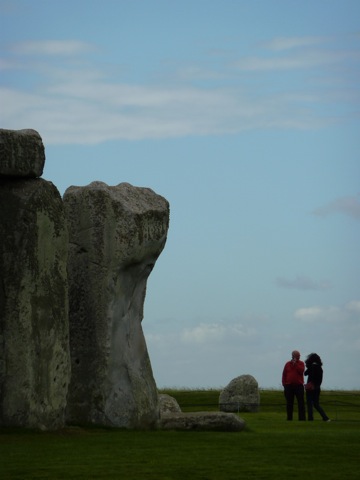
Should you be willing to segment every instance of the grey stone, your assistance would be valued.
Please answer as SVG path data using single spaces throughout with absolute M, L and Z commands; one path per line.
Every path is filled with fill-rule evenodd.
M 59 193 L 52 183 L 41 179 L 4 179 L 0 180 L 0 317 L 0 425 L 30 427 L 45 429 L 52 429 L 64 426 L 66 402 L 70 371 L 67 282 L 67 261 L 68 235 L 62 199 Z
M 245 421 L 233 413 L 213 412 L 192 412 L 190 413 L 171 413 L 162 416 L 159 422 L 159 428 L 165 430 L 181 430 L 204 431 L 216 431 L 237 432 L 242 431 L 245 427 Z
M 0 129 L 0 178 L 4 176 L 9 177 L 25 177 L 34 178 L 42 176 L 45 160 L 45 151 L 43 143 L 39 133 L 32 129 L 18 130 L 10 130 Z
M 94 182 L 85 187 L 71 187 L 65 191 L 64 202 L 67 213 L 70 235 L 69 260 L 70 344 L 72 363 L 72 376 L 68 400 L 68 422 L 82 424 L 88 423 L 128 428 L 151 428 L 155 426 L 159 417 L 158 394 L 142 329 L 143 309 L 146 291 L 147 279 L 165 245 L 169 221 L 169 204 L 165 199 L 147 188 L 134 187 L 126 183 L 111 187 L 101 182 Z
M 221 391 L 219 398 L 219 407 L 221 411 L 228 412 L 237 412 L 241 411 L 254 412 L 258 411 L 260 403 L 260 395 L 257 381 L 252 375 L 242 375 L 235 378 Z
M 181 409 L 178 403 L 175 398 L 167 394 L 159 394 L 159 402 L 160 416 L 170 413 L 180 413 Z

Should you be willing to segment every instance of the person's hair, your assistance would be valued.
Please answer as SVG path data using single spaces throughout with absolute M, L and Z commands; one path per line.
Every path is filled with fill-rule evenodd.
M 306 366 L 308 366 L 314 363 L 316 363 L 322 366 L 322 361 L 319 355 L 315 353 L 312 353 L 308 355 L 306 360 L 305 362 Z

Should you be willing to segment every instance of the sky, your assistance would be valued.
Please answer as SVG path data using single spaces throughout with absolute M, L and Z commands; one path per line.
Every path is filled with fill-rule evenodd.
M 149 278 L 144 311 L 143 327 L 157 387 L 222 388 L 238 375 L 253 374 L 261 388 L 281 388 L 282 369 L 294 348 L 303 356 L 316 351 L 324 362 L 324 389 L 360 389 L 358 362 L 360 351 L 360 156 L 360 28 L 360 2 L 356 0 L 109 0 L 0 0 L 0 128 L 13 129 L 33 128 L 39 132 L 45 145 L 46 161 L 43 178 L 54 183 L 62 196 L 70 185 L 86 185 L 96 180 L 115 186 L 123 182 L 152 189 L 170 202 L 170 225 L 166 246 Z

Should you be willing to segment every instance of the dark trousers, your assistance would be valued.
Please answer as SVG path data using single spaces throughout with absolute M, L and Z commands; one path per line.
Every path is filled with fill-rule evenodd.
M 320 392 L 320 388 L 315 388 L 314 390 L 306 392 L 307 407 L 308 415 L 308 420 L 311 421 L 313 420 L 313 407 L 318 411 L 324 421 L 330 420 L 329 419 L 329 418 L 326 414 L 322 408 L 319 403 Z
M 294 400 L 296 396 L 298 408 L 298 420 L 306 420 L 305 412 L 304 391 L 304 385 L 284 385 L 284 393 L 286 401 L 287 411 L 287 420 L 293 420 L 293 416 Z

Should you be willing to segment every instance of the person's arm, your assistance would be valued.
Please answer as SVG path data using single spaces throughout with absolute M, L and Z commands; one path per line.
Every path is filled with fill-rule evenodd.
M 286 374 L 287 364 L 285 364 L 282 375 L 282 385 L 285 386 L 286 382 Z
M 282 382 L 284 388 L 287 382 L 288 371 L 289 363 L 291 362 L 289 362 L 285 363 L 285 364 L 282 377 Z

